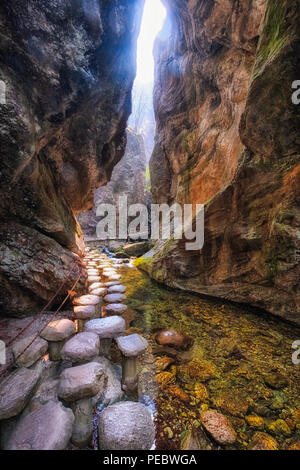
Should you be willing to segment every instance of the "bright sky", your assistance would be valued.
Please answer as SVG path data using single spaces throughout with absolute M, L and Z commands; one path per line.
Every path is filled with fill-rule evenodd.
M 162 28 L 166 15 L 166 9 L 160 0 L 146 0 L 142 23 L 141 30 L 138 40 L 137 65 L 137 74 L 136 81 L 144 83 L 152 82 L 154 79 L 154 68 L 153 49 L 154 41 L 157 35 Z

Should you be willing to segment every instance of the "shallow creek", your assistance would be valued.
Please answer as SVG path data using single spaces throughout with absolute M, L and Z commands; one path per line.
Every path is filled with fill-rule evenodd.
M 126 288 L 128 310 L 124 316 L 129 327 L 128 332 L 139 332 L 148 339 L 150 346 L 146 354 L 140 359 L 138 400 L 144 403 L 153 413 L 157 430 L 156 449 L 179 449 L 200 444 L 201 448 L 217 448 L 200 430 L 200 413 L 208 408 L 217 410 L 229 417 L 238 435 L 237 442 L 226 449 L 246 449 L 254 433 L 262 430 L 275 438 L 282 450 L 300 441 L 300 367 L 292 364 L 292 342 L 300 338 L 300 329 L 281 322 L 261 311 L 214 299 L 204 298 L 188 293 L 169 289 L 154 282 L 134 266 L 119 265 L 118 271 Z M 193 344 L 187 351 L 181 351 L 158 345 L 154 338 L 158 330 L 171 328 L 190 336 Z M 115 350 L 115 361 L 120 360 Z

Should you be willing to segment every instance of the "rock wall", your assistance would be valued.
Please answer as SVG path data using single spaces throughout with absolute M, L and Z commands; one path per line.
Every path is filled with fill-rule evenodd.
M 123 156 L 126 143 L 126 122 L 131 110 L 131 91 L 135 73 L 136 42 L 144 0 L 52 0 L 2 1 L 0 6 L 0 76 L 1 90 L 5 89 L 5 96 L 1 95 L 0 111 L 1 155 L 0 214 L 1 218 L 0 239 L 0 268 L 1 314 L 15 314 L 32 313 L 49 299 L 66 276 L 71 264 L 82 247 L 82 233 L 74 215 L 93 206 L 93 190 L 108 181 L 114 166 Z M 69 285 L 73 283 L 81 268 L 77 268 L 71 275 Z
M 156 144 L 151 163 L 152 188 L 155 202 L 205 203 L 205 243 L 202 251 L 185 251 L 185 240 L 171 240 L 160 245 L 139 264 L 156 279 L 180 288 L 259 306 L 276 315 L 300 324 L 299 253 L 300 244 L 299 235 L 300 218 L 299 205 L 300 163 L 299 154 L 299 106 L 292 104 L 292 81 L 297 80 L 299 67 L 299 5 L 296 0 L 242 1 L 199 1 L 180 2 L 168 0 L 172 29 L 168 40 L 158 40 L 156 47 L 156 74 L 155 105 L 158 122 Z
M 141 204 L 147 204 L 147 197 L 145 176 L 146 168 L 146 156 L 144 146 L 143 137 L 128 129 L 127 132 L 127 142 L 126 151 L 120 162 L 115 166 L 110 180 L 108 184 L 96 190 L 94 196 L 94 207 L 90 211 L 79 214 L 78 219 L 84 234 L 88 237 L 96 237 L 96 229 L 99 219 L 96 215 L 96 210 L 99 205 L 105 203 L 112 204 L 116 209 L 116 213 L 118 217 L 118 207 L 119 197 L 123 196 L 127 196 L 128 205 L 140 203 Z

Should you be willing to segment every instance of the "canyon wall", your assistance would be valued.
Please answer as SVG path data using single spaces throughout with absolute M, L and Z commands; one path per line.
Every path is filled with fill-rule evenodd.
M 299 78 L 299 3 L 295 0 L 261 0 L 185 1 L 168 0 L 169 21 L 156 44 L 156 65 L 155 108 L 157 123 L 156 143 L 150 166 L 154 202 L 205 203 L 205 243 L 201 251 L 185 251 L 185 240 L 169 240 L 160 244 L 139 263 L 154 278 L 171 286 L 257 306 L 300 325 L 300 268 L 299 264 L 300 234 L 299 192 L 300 182 L 299 135 L 299 106 L 292 103 L 292 83 Z
M 1 164 L 0 209 L 1 222 L 0 233 L 0 300 L 1 314 L 31 314 L 48 300 L 67 276 L 69 270 L 82 248 L 82 233 L 74 215 L 92 207 L 94 189 L 107 183 L 114 166 L 124 154 L 126 143 L 126 123 L 131 110 L 131 93 L 136 67 L 136 43 L 144 0 L 38 0 L 2 0 L 0 6 L 0 77 L 1 93 L 0 112 Z M 86 274 L 79 265 L 74 268 L 61 295 L 72 285 L 82 270 L 82 283 Z
M 94 207 L 90 211 L 79 214 L 78 219 L 83 232 L 87 237 L 96 238 L 96 230 L 97 224 L 100 219 L 96 214 L 97 207 L 101 204 L 112 204 L 115 208 L 118 221 L 118 210 L 119 198 L 123 196 L 127 197 L 128 205 L 137 204 L 147 204 L 147 196 L 145 176 L 146 170 L 146 156 L 144 146 L 143 137 L 134 133 L 131 129 L 127 129 L 127 143 L 125 153 L 120 162 L 114 167 L 111 178 L 108 184 L 96 190 L 94 196 Z

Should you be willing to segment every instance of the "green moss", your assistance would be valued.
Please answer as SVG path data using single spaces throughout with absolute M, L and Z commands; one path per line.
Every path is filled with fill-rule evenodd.
M 289 32 L 287 29 L 285 20 L 286 16 L 286 12 L 288 5 L 288 1 L 278 0 L 272 0 L 268 2 L 266 14 L 264 30 L 259 42 L 257 55 L 254 69 L 253 78 L 257 78 L 270 63 L 273 62 L 287 43 L 289 38 Z

